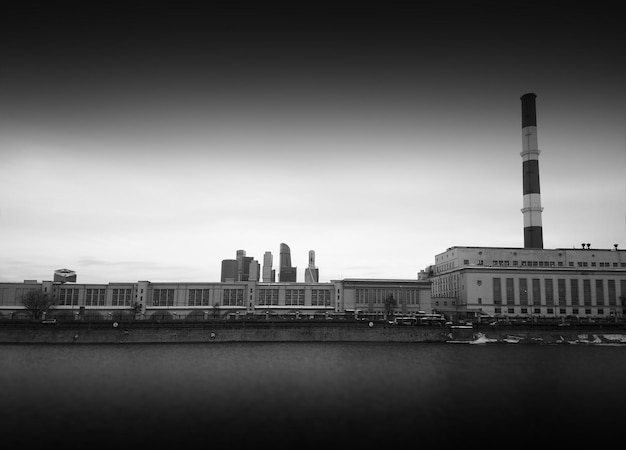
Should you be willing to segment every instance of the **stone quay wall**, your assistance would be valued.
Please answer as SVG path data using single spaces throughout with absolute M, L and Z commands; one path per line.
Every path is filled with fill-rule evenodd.
M 424 343 L 465 342 L 472 343 L 528 343 L 561 344 L 565 343 L 626 344 L 626 327 L 622 325 L 584 326 L 500 326 L 476 325 L 470 330 L 457 331 L 449 326 L 400 326 L 379 322 L 309 323 L 294 322 L 258 322 L 254 323 L 221 321 L 223 322 L 203 322 L 194 324 L 129 322 L 125 323 L 110 322 L 100 323 L 71 322 L 57 323 L 0 323 L 0 344 L 62 344 L 66 343 L 89 344 L 158 343 L 263 342 L 401 342 Z

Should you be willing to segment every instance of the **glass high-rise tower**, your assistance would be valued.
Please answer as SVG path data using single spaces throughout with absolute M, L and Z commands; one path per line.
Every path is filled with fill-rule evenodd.
M 280 263 L 279 282 L 296 282 L 296 276 L 297 268 L 291 266 L 291 260 L 290 249 L 287 244 L 281 243 L 280 246 Z

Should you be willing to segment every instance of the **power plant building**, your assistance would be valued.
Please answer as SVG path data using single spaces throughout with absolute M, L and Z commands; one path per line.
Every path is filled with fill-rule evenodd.
M 564 318 L 572 316 L 594 318 L 615 318 L 623 316 L 626 305 L 626 252 L 617 248 L 607 249 L 591 248 L 591 244 L 581 244 L 579 248 L 565 249 L 544 249 L 540 192 L 535 94 L 529 93 L 522 96 L 522 167 L 524 238 L 524 248 L 509 248 L 454 246 L 435 256 L 435 264 L 423 272 L 432 282 L 432 308 L 453 318 L 510 317 L 535 320 L 541 318 Z
M 435 256 L 435 265 L 431 267 L 432 277 L 432 308 L 451 317 L 476 318 L 483 316 L 497 317 L 552 318 L 575 316 L 608 318 L 622 316 L 626 294 L 626 250 L 579 248 L 573 249 L 542 249 L 475 247 L 454 246 Z

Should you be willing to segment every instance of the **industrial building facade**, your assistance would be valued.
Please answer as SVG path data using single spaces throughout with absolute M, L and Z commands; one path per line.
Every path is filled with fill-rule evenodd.
M 572 249 L 548 249 L 469 247 L 452 247 L 435 257 L 435 265 L 430 268 L 433 308 L 444 313 L 476 317 L 482 314 L 495 317 L 546 317 L 550 318 L 572 316 L 596 318 L 622 317 L 624 313 L 624 301 L 626 297 L 626 252 L 622 250 L 582 248 Z
M 364 314 L 373 318 L 384 318 L 388 313 L 413 315 L 420 311 L 430 311 L 430 282 L 414 280 L 380 280 L 347 279 L 326 283 L 266 283 L 258 281 L 193 283 L 139 281 L 134 283 L 87 284 L 27 281 L 20 283 L 0 283 L 0 319 L 27 317 L 28 312 L 20 300 L 30 290 L 38 290 L 54 299 L 54 305 L 48 313 L 49 317 L 74 320 L 107 320 L 137 319 L 182 320 L 235 319 L 249 317 L 331 318 L 337 315 L 350 315 Z M 392 310 L 380 299 L 393 295 L 394 301 Z

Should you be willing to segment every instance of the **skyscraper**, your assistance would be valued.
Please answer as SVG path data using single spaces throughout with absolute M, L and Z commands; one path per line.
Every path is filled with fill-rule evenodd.
M 248 280 L 246 281 L 254 281 L 258 282 L 260 277 L 260 266 L 257 260 L 250 258 L 251 260 L 248 266 L 249 268 Z
M 247 271 L 250 258 L 246 258 L 246 254 L 245 250 L 236 250 L 237 270 L 237 277 L 236 281 L 247 281 L 247 277 L 248 271 Z
M 233 259 L 226 259 L 222 261 L 221 274 L 221 282 L 230 282 L 237 281 L 237 260 Z
M 287 244 L 281 243 L 280 246 L 280 265 L 279 282 L 296 282 L 297 274 L 297 268 L 291 266 L 291 260 L 290 249 Z
M 263 276 L 262 278 L 263 282 L 275 282 L 275 270 L 272 269 L 273 263 L 273 257 L 272 252 L 266 251 L 264 255 L 263 264 Z
M 310 249 L 309 254 L 309 260 L 307 269 L 305 271 L 305 282 L 310 283 L 315 283 L 319 282 L 319 271 L 315 264 L 315 251 Z

